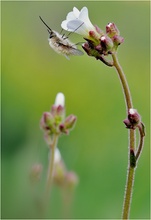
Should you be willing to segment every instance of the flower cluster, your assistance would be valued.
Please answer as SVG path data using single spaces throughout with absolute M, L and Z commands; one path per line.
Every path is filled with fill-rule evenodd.
M 68 134 L 75 124 L 76 120 L 77 119 L 75 115 L 72 114 L 67 117 L 65 117 L 65 108 L 64 104 L 65 102 L 65 98 L 63 94 L 62 93 L 58 93 L 56 97 L 55 103 L 56 104 L 52 105 L 50 112 L 44 112 L 42 116 L 40 124 L 42 129 L 44 130 L 45 138 L 48 144 L 50 144 L 52 139 L 53 134 L 55 134 L 59 135 L 63 133 Z
M 110 62 L 109 64 L 104 57 L 105 56 L 112 53 L 117 50 L 117 47 L 122 43 L 124 39 L 120 36 L 120 32 L 119 31 L 114 23 L 109 23 L 106 27 L 106 33 L 104 33 L 101 29 L 96 26 L 93 25 L 90 20 L 88 14 L 88 9 L 85 7 L 83 7 L 80 12 L 76 7 L 74 7 L 72 12 L 68 13 L 66 18 L 67 19 L 62 22 L 61 26 L 63 29 L 68 31 L 77 33 L 83 36 L 86 41 L 82 46 L 85 51 L 89 56 L 93 56 L 97 59 L 99 59 L 109 66 L 112 66 Z

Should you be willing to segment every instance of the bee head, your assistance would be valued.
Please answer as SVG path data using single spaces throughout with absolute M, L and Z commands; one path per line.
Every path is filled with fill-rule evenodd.
M 56 35 L 51 29 L 47 29 L 47 30 L 49 34 L 49 38 L 52 38 L 56 36 Z

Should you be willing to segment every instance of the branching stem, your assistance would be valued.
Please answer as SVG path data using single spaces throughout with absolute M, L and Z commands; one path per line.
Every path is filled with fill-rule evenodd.
M 129 218 L 130 209 L 131 201 L 133 190 L 133 185 L 135 173 L 135 168 L 133 167 L 131 167 L 130 161 L 131 151 L 132 149 L 135 153 L 135 131 L 131 129 L 130 128 L 129 146 L 129 150 L 128 159 L 129 157 L 128 164 L 128 171 L 126 185 L 124 200 L 123 206 L 123 210 L 122 217 L 124 220 Z M 127 110 L 127 113 L 130 108 L 133 108 L 133 106 L 130 92 L 127 81 L 125 77 L 125 75 L 118 61 L 117 55 L 116 52 L 112 54 L 113 61 L 113 65 L 115 68 L 117 72 L 120 79 L 123 90 L 124 93 Z

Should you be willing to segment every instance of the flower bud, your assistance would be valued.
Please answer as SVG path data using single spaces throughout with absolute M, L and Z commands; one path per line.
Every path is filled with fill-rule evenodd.
M 141 120 L 141 118 L 136 109 L 131 109 L 133 108 L 129 109 L 128 114 L 128 118 L 131 124 L 135 126 L 139 124 Z
M 93 44 L 93 41 L 87 39 L 87 42 L 82 45 L 82 47 L 89 56 L 94 56 L 97 60 L 100 56 L 100 51 L 98 51 L 102 49 L 99 48 L 100 44 L 96 46 Z
M 114 23 L 108 23 L 108 25 L 106 27 L 106 32 L 108 35 L 108 36 L 112 38 L 113 36 L 121 34 L 120 33 L 118 29 Z
M 102 49 L 103 47 L 103 54 L 107 54 L 111 49 L 112 51 L 113 46 L 113 42 L 112 39 L 107 36 L 103 35 L 105 36 L 103 36 L 100 38 Z
M 73 115 L 69 115 L 65 120 L 64 123 L 60 124 L 59 128 L 61 132 L 66 133 L 64 134 L 68 134 L 70 129 L 72 129 L 74 126 L 76 122 L 77 118 L 77 117 Z
M 39 181 L 41 176 L 42 170 L 42 165 L 37 163 L 38 164 L 34 164 L 32 167 L 30 174 L 30 179 L 32 183 L 35 183 Z
M 73 128 L 74 124 L 75 125 L 77 118 L 76 116 L 71 114 L 71 115 L 68 116 L 65 120 L 64 124 L 66 129 L 70 129 Z
M 75 172 L 71 171 L 69 172 L 67 172 L 66 175 L 66 187 L 69 189 L 74 189 L 77 185 L 79 182 L 79 181 L 78 177 Z
M 128 114 L 128 118 L 123 121 L 126 126 L 126 128 L 133 129 L 137 129 L 135 128 L 139 126 L 141 122 L 141 118 L 136 109 L 131 109 L 133 108 L 129 109 Z
M 62 120 L 64 118 L 65 114 L 65 107 L 61 105 L 57 106 L 56 105 L 52 105 L 51 109 L 51 113 L 53 116 L 53 117 L 57 116 L 61 116 Z
M 126 119 L 123 121 L 126 126 L 126 128 L 130 128 L 128 129 L 132 128 L 132 126 L 129 120 L 130 119 Z
M 122 43 L 124 42 L 124 38 L 120 36 L 116 35 L 113 37 L 113 42 L 114 42 L 116 46 L 118 46 Z
M 54 121 L 54 119 L 51 113 L 49 112 L 44 112 L 40 122 L 40 125 L 43 129 L 50 130 L 53 125 Z

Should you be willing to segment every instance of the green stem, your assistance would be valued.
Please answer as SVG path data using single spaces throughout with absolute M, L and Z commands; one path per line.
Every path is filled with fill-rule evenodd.
M 134 176 L 134 172 L 135 172 L 134 168 L 129 166 L 128 171 L 127 181 L 126 185 L 125 198 L 124 196 L 123 212 L 122 219 L 124 220 L 129 218 L 130 208 L 131 199 L 132 197 L 131 198 L 133 188 Z
M 47 174 L 46 187 L 44 196 L 43 211 L 43 218 L 47 217 L 46 216 L 46 214 L 48 207 L 49 201 L 51 188 L 53 177 L 54 164 L 55 154 L 55 150 L 57 146 L 58 139 L 58 135 L 56 134 L 54 134 L 53 140 L 50 146 L 50 153 L 49 162 Z
M 120 65 L 118 61 L 118 59 L 116 53 L 113 53 L 112 55 L 113 61 L 113 65 L 116 69 L 122 85 L 123 90 L 125 97 L 125 98 L 127 109 L 133 108 L 131 97 L 130 91 L 128 85 L 126 78 L 121 66 Z
M 136 157 L 136 161 L 138 161 L 140 155 L 143 147 L 144 141 L 145 132 L 144 129 L 144 125 L 142 124 L 138 126 L 140 136 L 140 140 L 139 145 L 137 149 Z
M 55 154 L 55 150 L 57 146 L 58 139 L 58 135 L 56 134 L 55 133 L 54 138 L 52 144 L 50 146 L 50 154 L 49 163 L 47 176 L 46 189 L 46 194 L 48 195 L 50 193 L 50 189 L 51 187 L 53 174 L 54 162 Z
M 135 153 L 135 131 L 131 129 L 130 128 L 129 146 L 129 152 L 128 156 L 129 160 L 128 167 L 128 171 L 126 185 L 124 200 L 123 205 L 123 211 L 122 218 L 124 219 L 128 219 L 129 217 L 131 201 L 133 189 L 133 183 L 135 174 L 135 170 L 133 166 L 132 168 L 130 162 L 131 151 L 132 149 Z M 115 68 L 117 72 L 121 82 L 125 98 L 126 105 L 127 109 L 127 111 L 131 108 L 133 108 L 133 106 L 130 92 L 127 81 L 125 77 L 125 75 L 118 61 L 117 55 L 116 52 L 112 54 L 113 61 L 113 65 Z

